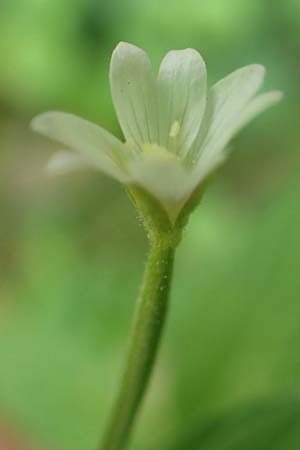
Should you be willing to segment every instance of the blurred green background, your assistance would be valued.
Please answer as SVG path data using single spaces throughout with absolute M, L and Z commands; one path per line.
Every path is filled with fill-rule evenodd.
M 210 84 L 237 68 L 250 63 L 263 63 L 268 71 L 265 88 L 283 90 L 286 98 L 280 105 L 261 116 L 234 140 L 235 152 L 208 189 L 201 206 L 194 214 L 178 252 L 171 308 L 157 367 L 132 442 L 132 450 L 296 450 L 300 447 L 300 149 L 300 0 L 184 0 L 125 0 L 0 0 L 0 419 L 0 450 L 95 450 L 111 402 L 123 356 L 135 299 L 143 270 L 147 243 L 133 207 L 120 186 L 100 174 L 86 172 L 53 178 L 46 177 L 43 168 L 49 156 L 58 146 L 32 134 L 27 125 L 37 112 L 56 109 L 75 113 L 97 122 L 120 136 L 110 96 L 108 77 L 110 54 L 120 39 L 131 42 L 148 50 L 156 67 L 167 50 L 192 46 L 201 52 L 207 63 Z

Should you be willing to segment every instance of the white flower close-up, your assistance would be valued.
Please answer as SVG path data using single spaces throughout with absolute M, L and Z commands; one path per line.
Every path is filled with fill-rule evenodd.
M 48 167 L 50 171 L 64 172 L 84 167 L 95 168 L 118 180 L 127 186 L 139 186 L 155 197 L 166 211 L 171 221 L 174 222 L 180 211 L 193 192 L 226 158 L 228 142 L 239 130 L 258 114 L 279 101 L 283 95 L 278 91 L 257 94 L 265 78 L 265 70 L 262 65 L 254 64 L 243 67 L 231 73 L 208 89 L 205 61 L 195 49 L 178 50 L 167 53 L 160 65 L 157 78 L 153 73 L 151 63 L 146 53 L 134 45 L 121 42 L 115 49 L 112 55 L 110 70 L 110 82 L 113 101 L 125 141 L 123 142 L 99 126 L 71 114 L 53 111 L 40 114 L 32 122 L 33 130 L 60 142 L 67 149 L 54 155 L 49 163 Z

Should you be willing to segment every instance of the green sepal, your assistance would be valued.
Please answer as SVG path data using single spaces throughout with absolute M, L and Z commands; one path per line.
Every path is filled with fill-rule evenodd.
M 151 241 L 155 241 L 159 237 L 160 241 L 164 240 L 166 244 L 170 244 L 175 247 L 179 242 L 181 238 L 181 228 L 179 228 L 172 223 L 163 205 L 150 193 L 141 187 L 135 185 L 131 185 L 126 188 L 128 194 L 138 211 L 148 234 L 148 236 Z
M 182 208 L 176 220 L 175 225 L 175 226 L 179 228 L 183 228 L 187 225 L 190 215 L 199 204 L 201 200 L 205 190 L 206 186 L 206 180 L 205 182 L 198 185 L 191 194 L 190 196 Z
M 187 224 L 191 214 L 199 204 L 201 201 L 207 185 L 218 171 L 216 170 L 196 187 L 182 207 L 177 217 L 173 223 L 166 210 L 159 200 L 146 190 L 139 186 L 135 185 L 131 185 L 126 188 L 128 194 L 138 211 L 145 227 L 148 233 L 149 238 L 152 242 L 159 236 L 167 242 L 173 241 L 175 246 L 180 242 L 183 230 Z
M 191 214 L 201 202 L 203 196 L 207 186 L 211 181 L 217 173 L 218 169 L 217 169 L 212 173 L 200 183 L 198 184 L 185 203 L 179 213 L 174 225 L 176 228 L 183 229 L 187 224 L 189 220 Z

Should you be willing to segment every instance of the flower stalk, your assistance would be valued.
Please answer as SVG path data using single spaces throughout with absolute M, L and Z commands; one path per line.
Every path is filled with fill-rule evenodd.
M 141 291 L 137 303 L 125 366 L 121 379 L 119 389 L 99 450 L 121 450 L 125 448 L 137 413 L 146 390 L 155 360 L 168 308 L 168 304 L 177 239 L 173 239 L 172 233 L 167 233 L 156 232 L 155 237 L 152 232 L 150 243 L 150 248 Z

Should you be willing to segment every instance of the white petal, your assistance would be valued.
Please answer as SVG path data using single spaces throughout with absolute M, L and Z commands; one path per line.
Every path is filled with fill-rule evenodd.
M 192 173 L 197 177 L 197 185 L 203 181 L 213 172 L 220 166 L 223 164 L 226 159 L 228 153 L 228 149 L 213 155 L 207 153 L 200 156 L 199 163 L 195 168 Z
M 110 81 L 113 101 L 122 130 L 127 141 L 134 140 L 139 147 L 144 143 L 158 143 L 158 122 L 157 107 L 156 84 L 155 80 L 153 76 L 152 67 L 149 58 L 143 50 L 133 45 L 121 42 L 116 48 L 112 55 L 110 70 Z
M 89 164 L 101 170 L 109 175 L 122 181 L 124 176 L 121 165 L 125 163 L 127 149 L 118 139 L 100 127 L 74 115 L 60 112 L 48 112 L 39 115 L 33 119 L 31 126 L 33 130 L 50 138 L 56 140 L 66 146 L 77 151 Z
M 246 124 L 268 108 L 278 103 L 282 99 L 283 95 L 281 91 L 272 91 L 255 96 L 249 103 L 248 103 L 240 115 L 232 134 L 235 134 L 241 130 Z M 200 183 L 204 179 L 219 166 L 223 163 L 227 156 L 229 150 L 225 150 L 215 153 L 204 152 L 200 156 L 196 170 L 198 174 Z
M 46 167 L 47 174 L 54 175 L 59 174 L 63 174 L 83 169 L 90 168 L 91 167 L 84 158 L 80 155 L 71 152 L 65 151 L 58 151 L 50 158 Z
M 232 73 L 214 85 L 209 93 L 207 108 L 204 123 L 205 129 L 200 129 L 199 140 L 203 139 L 201 146 L 201 153 L 210 153 L 212 157 L 224 149 L 232 136 L 239 120 L 241 114 L 246 106 L 256 93 L 260 87 L 263 81 L 265 73 L 264 67 L 260 65 L 251 65 L 242 68 Z
M 145 154 L 142 159 L 133 161 L 129 164 L 130 178 L 130 184 L 141 186 L 157 198 L 165 208 L 171 220 L 175 219 L 182 206 L 196 185 L 197 178 L 191 175 L 182 165 L 179 160 L 167 151 Z
M 258 95 L 251 100 L 241 114 L 238 122 L 235 129 L 234 133 L 236 133 L 242 129 L 246 124 L 252 120 L 258 115 L 263 112 L 270 107 L 275 105 L 281 100 L 283 96 L 282 92 L 278 91 L 272 91 Z
M 160 125 L 160 145 L 183 155 L 185 155 L 190 147 L 198 132 L 204 112 L 206 101 L 206 70 L 205 63 L 200 54 L 195 49 L 184 49 L 186 50 L 170 51 L 165 57 L 160 66 L 158 78 Z

